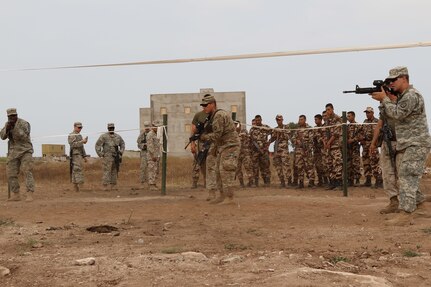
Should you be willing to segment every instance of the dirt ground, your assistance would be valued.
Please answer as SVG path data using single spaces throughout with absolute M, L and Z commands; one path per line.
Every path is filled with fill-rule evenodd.
M 431 219 L 416 219 L 412 225 L 397 227 L 384 225 L 393 215 L 379 215 L 378 210 L 386 205 L 388 200 L 382 190 L 358 187 L 349 189 L 349 197 L 343 197 L 341 191 L 328 191 L 321 189 L 291 189 L 259 188 L 240 189 L 236 194 L 237 205 L 218 206 L 207 203 L 205 189 L 168 188 L 166 197 L 157 192 L 140 190 L 134 195 L 131 186 L 120 186 L 119 192 L 105 192 L 92 185 L 76 194 L 69 184 L 47 183 L 38 184 L 34 202 L 6 202 L 7 192 L 3 185 L 0 195 L 0 266 L 10 269 L 10 275 L 0 277 L 0 286 L 431 286 Z M 108 233 L 98 233 L 87 231 L 88 226 L 109 225 L 119 229 Z M 76 260 L 91 257 L 95 259 L 94 265 L 77 265 Z M 431 177 L 423 180 L 424 191 L 431 185 Z M 431 213 L 431 203 L 426 203 L 424 208 Z

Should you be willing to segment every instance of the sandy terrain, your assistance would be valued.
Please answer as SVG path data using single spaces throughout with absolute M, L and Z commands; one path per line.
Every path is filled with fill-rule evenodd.
M 142 190 L 133 195 L 133 185 L 120 185 L 119 192 L 105 192 L 90 183 L 83 192 L 75 193 L 69 184 L 60 184 L 45 180 L 39 184 L 34 202 L 6 202 L 6 189 L 3 185 L 0 195 L 0 265 L 9 269 L 10 275 L 0 276 L 0 286 L 431 286 L 431 219 L 416 219 L 413 225 L 396 227 L 384 225 L 393 215 L 379 215 L 378 210 L 386 205 L 387 199 L 382 190 L 358 187 L 349 189 L 349 197 L 343 197 L 341 191 L 328 191 L 321 189 L 282 189 L 276 188 L 242 189 L 237 192 L 237 205 L 220 206 L 207 204 L 205 190 L 169 187 L 165 197 L 159 193 Z M 108 233 L 89 232 L 86 228 L 106 224 L 119 229 Z M 94 257 L 94 265 L 77 265 L 76 260 Z M 431 183 L 431 178 L 426 178 L 423 183 L 424 191 Z M 431 203 L 426 203 L 424 209 L 431 212 Z

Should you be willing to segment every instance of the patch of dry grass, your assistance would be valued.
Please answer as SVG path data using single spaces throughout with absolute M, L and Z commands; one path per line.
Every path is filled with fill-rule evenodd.
M 36 159 L 34 163 L 33 174 L 36 182 L 66 183 L 70 181 L 69 174 L 69 162 L 56 162 Z M 189 186 L 191 183 L 191 172 L 193 165 L 193 159 L 190 157 L 168 157 L 167 162 L 167 186 Z M 119 179 L 122 183 L 131 185 L 139 183 L 140 165 L 140 158 L 124 158 L 120 168 Z M 102 161 L 98 158 L 91 158 L 88 162 L 84 164 L 85 177 L 87 183 L 100 183 L 102 175 Z M 2 182 L 6 182 L 6 164 L 5 161 L 0 162 L 0 178 Z M 160 162 L 159 178 L 161 179 L 161 164 Z

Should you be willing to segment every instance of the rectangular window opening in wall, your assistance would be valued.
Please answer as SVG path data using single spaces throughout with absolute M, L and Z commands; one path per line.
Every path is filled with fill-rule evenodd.
M 189 107 L 184 107 L 184 113 L 186 114 L 190 114 L 191 110 L 191 108 Z
M 163 115 L 167 114 L 167 108 L 165 107 L 161 107 L 160 110 L 160 114 Z
M 237 113 L 238 111 L 238 106 L 236 105 L 231 105 L 231 112 Z
M 185 124 L 185 132 L 186 132 L 190 133 L 191 131 L 191 124 Z

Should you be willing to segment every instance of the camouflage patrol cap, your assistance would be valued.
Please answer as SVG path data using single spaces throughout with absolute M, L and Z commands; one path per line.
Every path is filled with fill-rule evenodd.
M 115 128 L 115 127 L 114 123 L 108 123 L 107 126 L 108 130 L 110 128 Z
M 10 108 L 8 109 L 7 110 L 7 116 L 16 115 L 17 115 L 17 113 L 16 108 Z
M 408 71 L 407 67 L 403 66 L 399 66 L 394 68 L 389 71 L 389 76 L 385 79 L 394 79 L 400 76 L 404 75 L 408 75 Z
M 364 109 L 364 112 L 374 112 L 373 108 L 371 107 L 367 107 L 365 111 Z
M 76 127 L 81 127 L 82 129 L 82 123 L 80 122 L 75 122 L 74 125 Z
M 153 121 L 152 125 L 153 127 L 157 127 L 162 126 L 161 122 L 158 120 L 154 120 L 156 121 Z
M 145 128 L 151 127 L 151 123 L 148 121 L 144 121 L 143 125 L 144 125 Z
M 202 99 L 202 101 L 200 105 L 202 106 L 203 105 L 208 105 L 206 104 L 214 103 L 216 101 L 213 95 L 209 94 L 206 94 Z

